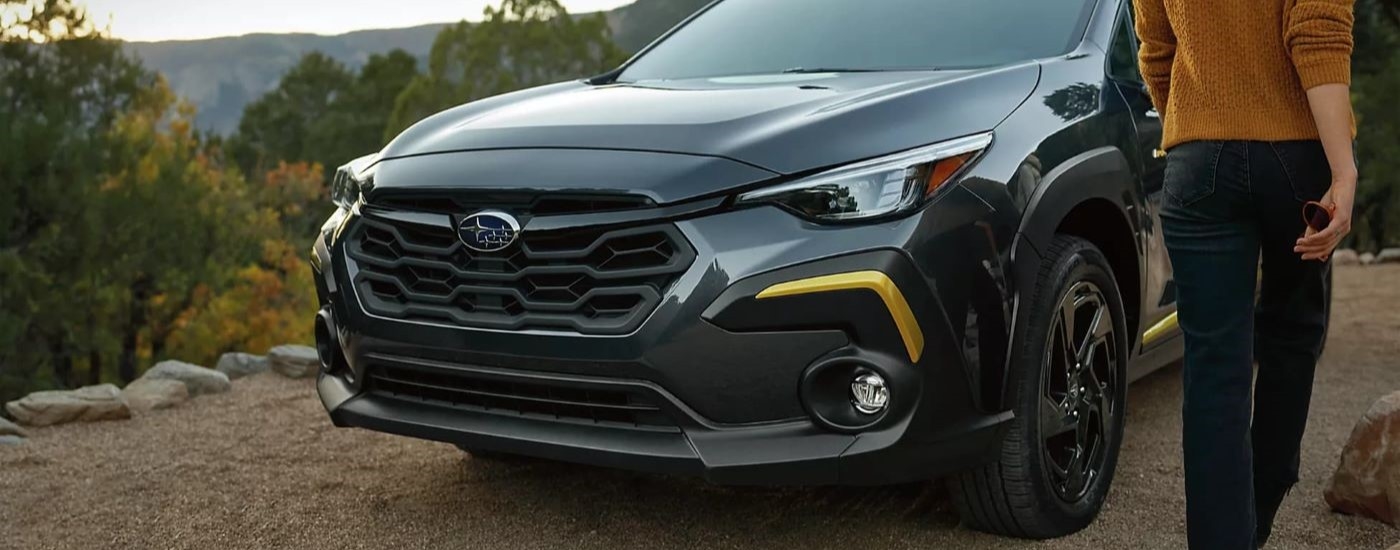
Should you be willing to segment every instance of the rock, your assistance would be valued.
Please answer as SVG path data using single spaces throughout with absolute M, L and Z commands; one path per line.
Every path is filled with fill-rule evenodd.
M 1325 500 L 1335 511 L 1371 518 L 1396 526 L 1400 509 L 1400 391 L 1378 399 L 1357 423 L 1343 449 L 1339 465 L 1324 493 Z
M 17 425 L 2 417 L 0 417 L 0 436 L 5 436 L 28 437 L 28 433 L 24 429 Z
M 122 390 L 122 394 L 132 409 L 141 411 L 145 411 L 170 408 L 185 402 L 190 398 L 190 390 L 183 381 L 172 379 L 156 379 L 144 377 L 132 383 Z
M 116 420 L 130 418 L 130 410 L 116 385 L 104 384 L 68 391 L 43 391 L 32 393 L 20 399 L 6 404 L 6 411 L 21 424 L 38 427 L 80 421 Z
M 1379 264 L 1400 263 L 1400 248 L 1388 248 L 1381 251 L 1375 258 L 1375 263 Z
M 215 370 L 224 373 L 231 380 L 258 373 L 268 370 L 268 363 L 266 357 L 245 353 L 224 353 L 218 361 Z
M 297 345 L 281 345 L 271 349 L 267 356 L 271 369 L 285 376 L 292 378 L 304 378 L 313 376 L 320 370 L 320 362 L 316 350 L 312 347 Z
M 227 392 L 231 387 L 228 376 L 221 372 L 200 366 L 173 360 L 160 362 L 143 375 L 143 379 L 161 380 L 163 379 L 174 380 L 184 383 L 191 397 L 207 394 Z
M 12 435 L 0 436 L 0 447 L 9 446 L 17 446 L 25 442 L 25 438 Z
M 1372 265 L 1375 261 L 1375 255 L 1369 252 L 1363 253 L 1359 256 L 1359 260 L 1362 265 Z
M 1360 264 L 1360 258 L 1355 250 L 1347 249 L 1342 249 L 1334 252 L 1332 256 L 1332 264 L 1335 266 L 1351 266 Z

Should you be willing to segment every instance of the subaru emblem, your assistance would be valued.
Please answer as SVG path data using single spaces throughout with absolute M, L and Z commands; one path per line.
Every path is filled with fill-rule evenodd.
M 479 212 L 466 217 L 458 227 L 458 234 L 461 241 L 470 249 L 481 252 L 496 252 L 507 248 L 517 240 L 520 232 L 519 222 L 512 216 L 504 212 L 491 210 Z

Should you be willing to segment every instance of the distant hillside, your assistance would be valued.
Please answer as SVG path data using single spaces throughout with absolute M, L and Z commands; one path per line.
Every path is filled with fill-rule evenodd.
M 701 8 L 709 4 L 712 0 L 638 0 L 632 4 L 609 11 L 609 21 L 613 30 L 615 41 L 624 49 L 631 52 L 638 51 L 666 31 Z
M 193 102 L 199 110 L 197 123 L 202 128 L 226 134 L 235 130 L 245 105 L 276 86 L 282 74 L 307 52 L 319 50 L 357 70 L 372 54 L 401 48 L 425 60 L 437 32 L 447 24 L 434 24 L 410 28 L 360 31 L 336 36 L 304 34 L 259 34 L 203 40 L 129 43 L 129 47 L 147 66 L 164 74 L 177 94 Z
M 148 66 L 164 74 L 176 93 L 194 103 L 199 111 L 197 123 L 201 128 L 225 134 L 235 131 L 245 105 L 276 86 L 283 73 L 308 51 L 319 50 L 357 70 L 371 55 L 399 48 L 419 57 L 421 70 L 437 34 L 447 23 L 397 29 L 368 30 L 333 36 L 306 34 L 258 34 L 214 39 L 156 42 L 131 42 L 127 47 Z M 607 13 L 616 41 L 627 51 L 637 51 L 685 17 L 707 4 L 710 0 L 638 0 L 633 4 L 615 9 Z

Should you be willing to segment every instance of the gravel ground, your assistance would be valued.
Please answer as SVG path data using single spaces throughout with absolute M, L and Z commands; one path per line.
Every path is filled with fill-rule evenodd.
M 539 461 L 507 462 L 474 459 L 446 445 L 331 427 L 307 381 L 291 382 L 269 373 L 236 382 L 232 393 L 200 398 L 180 409 L 145 414 L 134 420 L 33 430 L 33 439 L 19 447 L 0 447 L 0 548 L 24 548 L 944 548 L 973 549 L 1184 548 L 1182 470 L 1179 452 L 1179 370 L 1172 367 L 1140 381 L 1130 389 L 1127 436 L 1117 479 L 1101 518 L 1083 533 L 1057 540 L 1037 543 L 1001 539 L 962 529 L 942 492 L 927 485 L 871 489 L 828 488 L 744 489 L 713 487 L 696 480 L 635 474 Z M 1339 269 L 1331 339 L 1321 366 L 1303 458 L 1303 480 L 1284 506 L 1271 548 L 1378 549 L 1400 541 L 1400 533 L 1378 523 L 1330 513 L 1320 496 L 1355 419 L 1378 397 L 1400 385 L 1400 266 Z

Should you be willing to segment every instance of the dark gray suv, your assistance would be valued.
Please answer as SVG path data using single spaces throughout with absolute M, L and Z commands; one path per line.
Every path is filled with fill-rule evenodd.
M 1158 230 L 1163 168 L 1159 122 L 1137 73 L 1129 2 L 1125 0 L 822 0 L 719 0 L 611 73 L 476 101 L 430 117 L 403 133 L 379 153 L 341 167 L 334 186 L 337 205 L 311 255 L 322 308 L 316 327 L 324 368 L 318 392 L 334 423 L 447 442 L 475 453 L 521 455 L 644 471 L 698 475 L 724 484 L 884 484 L 945 478 L 969 526 L 1018 537 L 1052 537 L 1082 529 L 1096 516 L 1114 475 L 1128 382 L 1181 356 L 1171 272 Z

